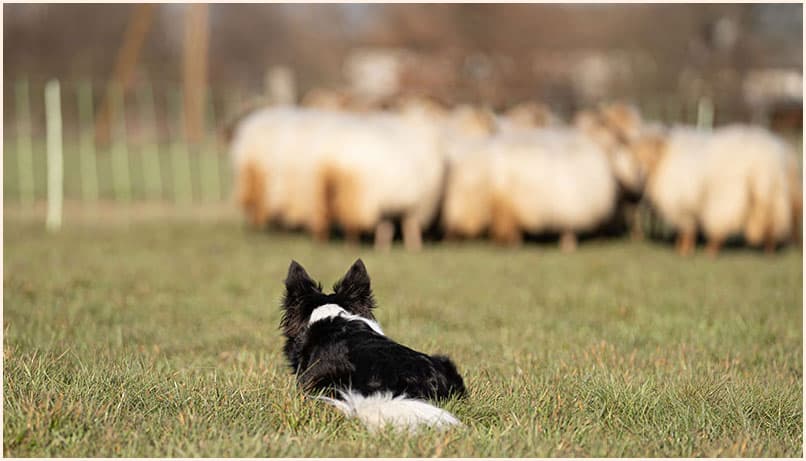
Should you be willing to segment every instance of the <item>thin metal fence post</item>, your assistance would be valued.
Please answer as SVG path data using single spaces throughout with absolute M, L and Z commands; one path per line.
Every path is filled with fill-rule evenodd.
M 113 87 L 110 93 L 112 110 L 114 114 L 113 119 L 117 122 L 111 130 L 113 134 L 112 145 L 112 173 L 113 185 L 116 199 L 125 203 L 130 202 L 131 198 L 131 180 L 128 155 L 126 128 L 125 106 L 124 97 L 122 89 L 119 85 L 113 83 Z
M 29 83 L 27 79 L 22 79 L 15 84 L 16 130 L 16 155 L 18 179 L 17 183 L 19 200 L 24 205 L 32 205 L 35 198 L 33 157 L 31 117 L 29 91 Z
M 56 231 L 60 229 L 62 224 L 63 204 L 63 182 L 64 178 L 63 165 L 63 154 L 62 123 L 60 87 L 58 80 L 53 79 L 47 82 L 45 89 L 46 129 L 47 151 L 47 204 L 46 227 L 49 231 Z
M 93 94 L 91 82 L 84 81 L 80 83 L 77 93 L 79 116 L 79 154 L 81 189 L 82 199 L 91 202 L 97 202 L 99 194 L 98 188 L 98 174 L 96 158 L 93 105 Z
M 138 100 L 140 112 L 140 116 L 145 138 L 142 145 L 142 154 L 145 195 L 147 199 L 158 200 L 162 200 L 163 190 L 159 153 L 158 132 L 153 88 L 150 82 L 146 82 L 138 94 Z
M 171 94 L 173 113 L 173 121 L 178 124 L 176 130 L 172 130 L 171 151 L 173 185 L 172 189 L 174 197 L 175 204 L 179 206 L 188 205 L 192 202 L 192 180 L 190 163 L 188 149 L 183 133 L 184 120 L 183 115 L 183 96 L 181 90 L 175 88 Z

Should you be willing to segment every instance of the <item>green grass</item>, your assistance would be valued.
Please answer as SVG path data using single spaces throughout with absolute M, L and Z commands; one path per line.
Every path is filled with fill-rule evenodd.
M 303 236 L 250 233 L 239 224 L 160 223 L 66 229 L 58 235 L 47 235 L 40 224 L 4 222 L 4 452 L 5 456 L 308 456 L 327 457 L 390 456 L 802 456 L 802 254 L 790 249 L 770 258 L 751 250 L 729 249 L 715 262 L 700 254 L 684 260 L 663 244 L 597 240 L 584 242 L 575 254 L 562 254 L 552 245 L 528 245 L 518 250 L 501 249 L 483 242 L 432 246 L 412 255 L 398 247 L 386 254 L 334 244 L 316 245 Z M 469 389 L 468 399 L 445 405 L 467 425 L 442 434 L 426 432 L 413 436 L 386 431 L 373 435 L 324 404 L 306 399 L 298 392 L 282 358 L 278 303 L 288 262 L 293 257 L 329 287 L 358 255 L 367 262 L 379 304 L 377 315 L 388 336 L 422 351 L 449 353 L 457 362 Z
M 181 191 L 182 184 L 176 184 L 175 158 L 175 145 L 169 142 L 154 143 L 151 147 L 155 150 L 159 164 L 159 179 L 162 199 L 171 200 L 178 194 L 187 193 L 196 202 L 214 201 L 224 199 L 231 188 L 232 176 L 230 169 L 230 161 L 223 146 L 208 138 L 197 148 L 182 144 L 182 149 L 188 149 L 190 191 Z M 81 152 L 77 133 L 67 133 L 63 148 L 64 182 L 63 194 L 66 199 L 84 199 L 82 192 L 82 181 L 87 181 L 82 176 L 80 158 Z M 128 192 L 133 200 L 146 200 L 150 191 L 147 186 L 145 164 L 146 144 L 130 141 L 126 145 L 128 164 Z M 16 148 L 15 137 L 4 137 L 3 174 L 3 191 L 5 199 L 15 203 L 21 196 L 20 165 L 22 153 Z M 97 147 L 95 155 L 98 192 L 100 199 L 115 199 L 113 146 Z M 46 141 L 44 137 L 33 138 L 31 159 L 34 199 L 45 199 L 47 192 L 47 156 Z

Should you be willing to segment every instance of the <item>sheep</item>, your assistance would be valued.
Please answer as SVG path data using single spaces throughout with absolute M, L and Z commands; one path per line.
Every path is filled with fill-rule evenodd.
M 266 129 L 275 126 L 272 119 L 276 112 L 263 110 L 250 113 L 242 116 L 226 134 L 230 145 L 229 149 L 234 177 L 234 198 L 243 209 L 249 222 L 255 227 L 260 227 L 270 222 L 270 214 L 266 200 L 266 194 L 268 174 L 266 160 L 272 143 L 269 137 L 271 131 Z
M 387 248 L 391 240 L 392 229 L 388 217 L 401 215 L 405 246 L 413 251 L 421 247 L 421 231 L 435 215 L 445 162 L 437 154 L 438 134 L 435 126 L 425 119 L 380 114 L 346 121 L 338 137 L 338 147 L 323 158 L 320 166 L 322 199 L 330 219 L 340 224 L 349 240 L 355 241 L 360 233 L 376 231 L 376 247 Z
M 301 106 L 305 108 L 326 110 L 331 111 L 346 111 L 366 113 L 379 110 L 386 104 L 386 101 L 379 99 L 370 99 L 351 93 L 346 90 L 338 90 L 322 88 L 314 88 L 305 93 L 301 102 Z
M 498 128 L 498 120 L 487 110 L 462 104 L 453 111 L 451 123 L 454 135 L 447 146 L 447 170 L 440 225 L 444 230 L 447 239 L 479 236 L 491 222 L 489 167 L 486 153 L 479 150 L 480 145 L 492 136 Z
M 488 228 L 493 239 L 500 243 L 516 245 L 521 242 L 523 231 L 532 232 L 561 231 L 560 247 L 566 252 L 576 248 L 576 233 L 592 229 L 612 213 L 615 201 L 616 183 L 607 154 L 585 133 L 569 127 L 535 129 L 529 133 L 501 133 L 479 144 L 473 152 L 467 154 L 452 172 L 447 186 L 444 223 L 446 232 L 474 237 Z
M 524 102 L 516 105 L 510 108 L 505 112 L 497 117 L 498 125 L 498 130 L 502 132 L 508 132 L 527 131 L 535 128 L 552 126 L 556 126 L 560 124 L 560 119 L 544 104 L 532 102 Z
M 638 195 L 641 185 L 640 170 L 634 157 L 620 144 L 610 128 L 601 126 L 598 113 L 586 112 L 578 115 L 573 127 L 561 126 L 544 127 L 499 123 L 499 133 L 485 142 L 479 143 L 452 166 L 447 182 L 442 222 L 447 234 L 452 236 L 475 237 L 489 230 L 493 238 L 500 243 L 516 244 L 520 242 L 522 232 L 561 231 L 560 247 L 567 252 L 576 247 L 576 233 L 597 228 L 613 215 L 616 204 L 616 194 L 625 191 Z M 622 105 L 610 109 L 607 113 L 617 125 L 634 137 L 639 131 L 632 126 L 641 120 L 630 106 Z M 511 110 L 529 114 L 529 105 Z
M 261 226 L 269 222 L 275 222 L 287 228 L 304 228 L 314 233 L 323 226 L 315 219 L 323 214 L 312 208 L 320 204 L 311 198 L 316 196 L 316 170 L 318 159 L 323 153 L 323 145 L 327 145 L 337 129 L 338 119 L 335 112 L 287 107 L 269 107 L 254 112 L 243 118 L 235 130 L 230 149 L 235 177 L 236 197 L 254 225 Z
M 645 192 L 665 220 L 679 231 L 676 247 L 679 254 L 687 255 L 694 251 L 697 230 L 701 229 L 707 240 L 706 252 L 710 256 L 716 256 L 725 240 L 733 235 L 743 234 L 747 243 L 754 246 L 763 245 L 769 253 L 792 232 L 794 218 L 799 219 L 800 185 L 791 148 L 767 131 L 755 126 L 733 125 L 707 132 L 687 127 L 674 127 L 664 134 L 646 134 L 631 142 L 631 148 L 646 175 Z
M 638 163 L 627 146 L 644 132 L 654 132 L 661 128 L 657 124 L 644 122 L 635 106 L 623 103 L 612 103 L 593 109 L 585 109 L 576 114 L 573 121 L 574 126 L 588 135 L 608 154 L 614 174 L 618 182 L 616 212 L 613 217 L 618 220 L 613 222 L 619 230 L 626 225 L 633 240 L 641 240 L 644 236 L 640 218 L 640 208 L 647 208 L 643 196 L 643 179 Z
M 607 158 L 597 145 L 576 129 L 546 129 L 527 137 L 503 137 L 496 140 L 493 152 L 492 182 L 493 198 L 492 208 L 493 220 L 491 231 L 494 240 L 518 244 L 522 230 L 534 233 L 553 231 L 561 232 L 560 246 L 565 252 L 576 248 L 576 233 L 593 229 L 611 214 L 615 199 L 615 182 Z
M 259 225 L 272 220 L 291 228 L 300 227 L 309 231 L 319 240 L 325 240 L 329 234 L 331 221 L 339 222 L 345 229 L 349 241 L 355 240 L 360 232 L 370 230 L 381 222 L 381 216 L 399 214 L 404 215 L 404 237 L 410 249 L 420 246 L 420 230 L 433 216 L 440 190 L 443 161 L 437 153 L 436 128 L 427 114 L 432 109 L 412 104 L 407 116 L 380 113 L 360 114 L 323 110 L 291 108 L 267 108 L 249 115 L 238 125 L 231 147 L 236 183 L 237 196 L 253 224 Z M 384 222 L 380 240 L 391 240 L 390 223 Z
M 350 96 L 344 92 L 336 90 L 323 88 L 313 88 L 305 93 L 300 104 L 304 107 L 334 110 L 344 110 L 349 106 L 350 100 Z
M 462 106 L 449 113 L 433 101 L 420 99 L 409 99 L 401 102 L 396 114 L 377 114 L 358 119 L 351 129 L 347 131 L 341 143 L 344 147 L 342 154 L 330 157 L 323 163 L 323 179 L 329 217 L 344 228 L 349 239 L 356 240 L 358 233 L 374 230 L 376 248 L 389 248 L 393 230 L 389 217 L 401 215 L 404 243 L 408 249 L 416 250 L 421 247 L 423 231 L 435 217 L 439 208 L 447 165 L 458 150 L 457 145 L 474 136 L 485 136 L 492 128 L 492 119 L 487 112 Z

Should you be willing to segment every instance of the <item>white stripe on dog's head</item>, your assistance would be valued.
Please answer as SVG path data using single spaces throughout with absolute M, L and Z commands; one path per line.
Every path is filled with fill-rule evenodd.
M 318 321 L 330 318 L 341 317 L 347 320 L 356 320 L 364 322 L 373 330 L 379 334 L 383 335 L 384 334 L 379 325 L 378 322 L 353 314 L 348 313 L 344 308 L 335 304 L 325 304 L 314 309 L 310 316 L 308 324 L 310 325 Z

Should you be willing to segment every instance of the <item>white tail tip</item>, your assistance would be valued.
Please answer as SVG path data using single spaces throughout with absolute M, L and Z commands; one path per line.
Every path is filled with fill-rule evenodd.
M 377 393 L 366 397 L 354 391 L 339 391 L 341 398 L 337 399 L 322 397 L 317 397 L 334 406 L 349 417 L 356 417 L 369 429 L 374 431 L 388 425 L 401 429 L 415 431 L 420 425 L 442 430 L 452 426 L 459 426 L 463 424 L 452 414 L 421 400 L 413 399 L 402 396 L 393 397 L 391 393 Z

